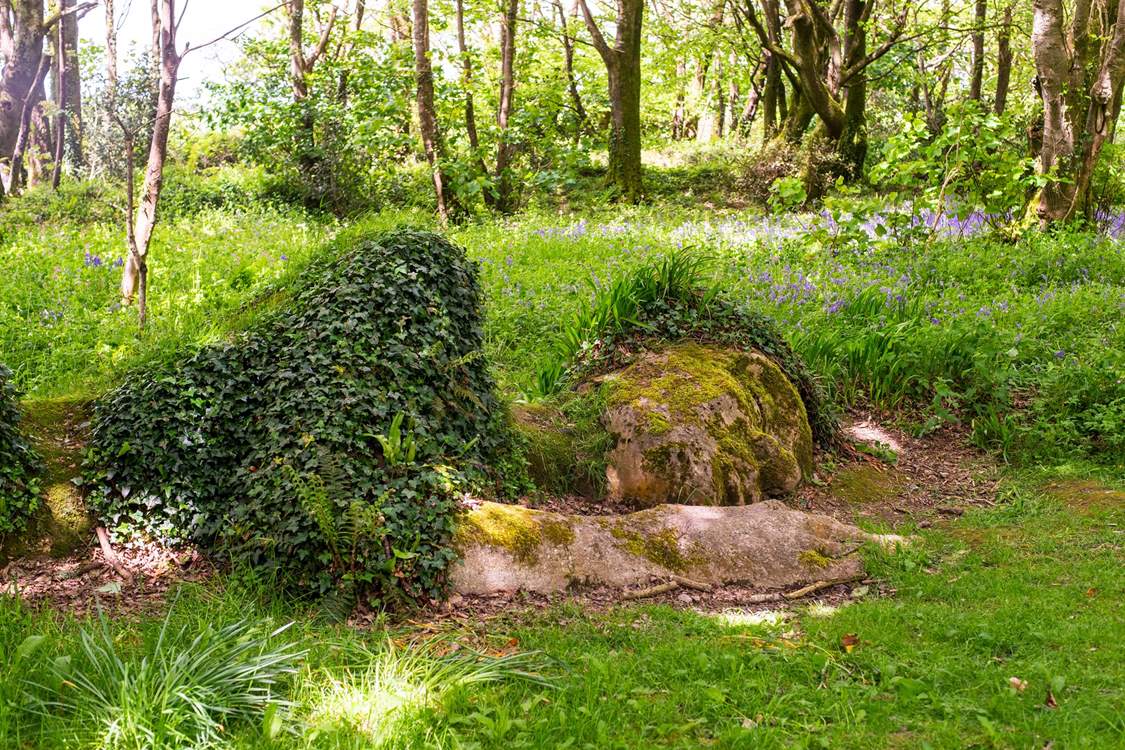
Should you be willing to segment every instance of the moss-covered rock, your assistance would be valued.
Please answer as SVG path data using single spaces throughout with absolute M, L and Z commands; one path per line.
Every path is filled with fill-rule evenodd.
M 818 580 L 849 580 L 864 573 L 859 543 L 870 541 L 890 546 L 905 542 L 899 537 L 873 535 L 829 517 L 792 510 L 776 499 L 741 507 L 714 507 L 663 505 L 619 516 L 566 515 L 486 502 L 465 514 L 456 538 L 460 559 L 450 572 L 453 591 L 466 594 L 486 594 L 520 589 L 545 593 L 562 592 L 577 586 L 640 586 L 676 575 L 711 584 L 741 583 L 767 588 L 787 588 Z
M 667 502 L 707 505 L 740 505 L 791 492 L 813 469 L 813 441 L 805 408 L 795 388 L 772 360 L 761 354 L 686 342 L 641 357 L 628 368 L 605 378 L 607 399 L 604 423 L 617 442 L 607 457 L 607 476 L 610 495 L 641 507 Z

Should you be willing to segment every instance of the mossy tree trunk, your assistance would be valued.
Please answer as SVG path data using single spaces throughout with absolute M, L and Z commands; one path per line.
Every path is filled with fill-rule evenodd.
M 1104 143 L 1111 138 L 1122 104 L 1122 87 L 1125 82 L 1125 2 L 1116 3 L 1116 14 L 1091 13 L 1091 0 L 1079 0 L 1068 18 L 1062 0 L 1035 0 L 1032 45 L 1037 71 L 1037 86 L 1043 106 L 1044 119 L 1040 164 L 1041 174 L 1051 177 L 1042 191 L 1038 212 L 1043 225 L 1084 215 L 1089 211 L 1089 185 Z
M 641 159 L 641 47 L 644 0 L 618 0 L 617 6 L 615 42 L 612 48 L 601 32 L 585 0 L 578 0 L 595 48 L 603 59 L 607 72 L 611 114 L 608 150 L 608 182 L 617 188 L 622 199 L 628 202 L 639 202 L 643 194 Z

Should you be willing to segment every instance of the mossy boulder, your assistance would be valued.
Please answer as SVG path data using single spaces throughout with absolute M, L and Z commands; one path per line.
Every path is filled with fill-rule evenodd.
M 517 590 L 556 593 L 583 586 L 628 587 L 648 584 L 652 580 L 676 575 L 715 585 L 735 583 L 767 588 L 787 588 L 821 580 L 844 580 L 863 575 L 863 561 L 857 550 L 864 541 L 892 545 L 905 542 L 901 537 L 873 535 L 827 516 L 792 510 L 776 499 L 742 507 L 663 505 L 619 516 L 579 516 L 485 502 L 462 516 L 456 537 L 459 559 L 451 570 L 452 590 L 464 594 L 486 594 Z
M 728 349 L 688 342 L 643 355 L 629 367 L 604 378 L 607 402 L 603 423 L 617 442 L 607 456 L 607 480 L 610 497 L 640 508 L 669 502 L 699 505 L 745 505 L 791 492 L 813 471 L 813 441 L 806 410 L 795 387 L 772 360 L 759 352 Z

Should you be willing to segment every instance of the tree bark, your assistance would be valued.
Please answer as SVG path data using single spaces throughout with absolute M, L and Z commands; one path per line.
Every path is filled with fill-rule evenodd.
M 568 90 L 577 120 L 577 127 L 575 136 L 576 142 L 588 126 L 589 118 L 578 89 L 574 66 L 574 46 L 569 32 L 566 15 L 560 0 L 553 0 L 553 4 L 559 16 L 561 40 L 564 52 L 564 64 L 567 78 Z M 577 4 L 572 9 L 572 15 L 577 12 Z
M 478 171 L 485 176 L 490 176 L 489 170 L 483 159 L 476 122 L 474 100 L 472 89 L 473 77 L 472 62 L 466 41 L 464 30 L 463 0 L 456 0 L 455 5 L 456 29 L 459 53 L 461 58 L 461 83 L 465 100 L 464 107 L 465 126 L 473 158 L 476 162 Z M 491 209 L 496 203 L 496 197 L 490 190 L 484 190 L 484 201 Z
M 11 157 L 14 153 L 24 111 L 24 103 L 35 86 L 43 54 L 44 23 L 43 0 L 0 0 L 0 55 L 4 62 L 0 77 L 0 158 Z
M 32 121 L 33 112 L 42 98 L 43 83 L 50 69 L 51 59 L 49 55 L 42 54 L 31 84 L 19 106 L 20 115 L 16 140 L 12 151 L 9 186 L 9 192 L 16 195 L 25 183 L 24 159 L 31 139 Z
M 1043 128 L 1040 164 L 1041 174 L 1058 177 L 1048 181 L 1040 196 L 1038 214 L 1043 225 L 1088 213 L 1088 186 L 1104 143 L 1109 138 L 1121 107 L 1122 86 L 1125 81 L 1125 2 L 1117 2 L 1115 16 L 1096 14 L 1091 17 L 1089 0 L 1079 0 L 1074 9 L 1069 30 L 1064 30 L 1066 18 L 1061 0 L 1035 0 L 1032 39 L 1039 93 L 1043 104 Z M 1100 28 L 1092 28 L 1096 20 Z
M 994 105 L 994 111 L 997 115 L 1001 115 L 1005 112 L 1009 87 L 1013 57 L 1011 47 L 1011 29 L 1014 3 L 1010 3 L 1005 7 L 1002 25 L 998 34 L 997 78 Z
M 427 160 L 430 166 L 439 217 L 443 224 L 459 215 L 460 207 L 454 195 L 449 191 L 447 179 L 443 169 L 444 147 L 436 116 L 433 74 L 430 56 L 430 50 L 427 0 L 413 0 L 413 37 L 417 94 L 416 99 L 420 131 Z
M 984 25 L 986 20 L 987 0 L 975 0 L 975 9 L 974 28 L 972 34 L 972 52 L 969 99 L 975 101 L 980 102 L 982 98 L 985 48 L 984 41 Z
M 328 20 L 321 29 L 318 42 L 311 51 L 306 51 L 303 39 L 305 0 L 289 0 L 287 7 L 289 18 L 288 39 L 290 58 L 290 86 L 294 103 L 297 108 L 301 135 L 298 147 L 298 162 L 303 173 L 310 174 L 317 168 L 319 160 L 316 150 L 315 113 L 309 99 L 308 76 L 325 50 L 337 15 L 337 8 L 332 6 Z
M 622 199 L 628 202 L 639 202 L 643 194 L 641 159 L 641 123 L 640 104 L 641 82 L 641 49 L 644 0 L 617 0 L 616 33 L 614 45 L 610 47 L 597 25 L 585 0 L 578 0 L 593 43 L 607 68 L 608 90 L 611 108 L 607 181 L 617 188 Z

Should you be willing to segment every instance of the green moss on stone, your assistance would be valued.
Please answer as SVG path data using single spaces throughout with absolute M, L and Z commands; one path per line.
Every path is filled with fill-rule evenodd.
M 607 404 L 611 407 L 630 406 L 644 416 L 648 435 L 658 437 L 669 432 L 674 424 L 701 428 L 720 448 L 712 464 L 712 479 L 716 499 L 737 502 L 739 498 L 730 498 L 732 475 L 749 477 L 758 471 L 764 493 L 775 494 L 789 486 L 793 474 L 810 476 L 814 468 L 812 435 L 804 406 L 795 388 L 776 365 L 767 358 L 736 350 L 723 350 L 688 342 L 673 346 L 657 357 L 640 360 L 607 385 Z M 648 450 L 643 457 L 645 467 L 668 477 L 675 484 L 674 445 L 668 443 Z M 734 399 L 736 407 L 746 418 L 727 425 L 717 413 L 706 407 L 723 397 Z M 698 451 L 698 446 L 683 446 L 688 454 Z M 795 451 L 783 446 L 796 442 Z M 771 436 L 776 432 L 782 441 Z
M 612 536 L 621 542 L 622 548 L 631 554 L 644 558 L 668 570 L 679 573 L 685 572 L 701 555 L 699 550 L 693 550 L 690 554 L 686 554 L 681 550 L 677 534 L 673 529 L 665 528 L 651 532 L 641 532 L 619 523 L 612 527 L 611 532 Z
M 540 522 L 542 536 L 545 541 L 556 546 L 565 546 L 574 542 L 575 534 L 571 524 L 561 516 L 558 520 L 554 519 L 545 519 Z
M 456 536 L 458 544 L 475 543 L 506 550 L 518 561 L 528 564 L 533 564 L 538 561 L 540 546 L 543 540 L 543 530 L 531 511 L 521 506 L 490 503 L 465 515 L 458 526 Z
M 815 549 L 812 549 L 801 552 L 798 559 L 801 564 L 809 567 L 822 568 L 826 568 L 831 564 L 832 559 L 820 550 Z

